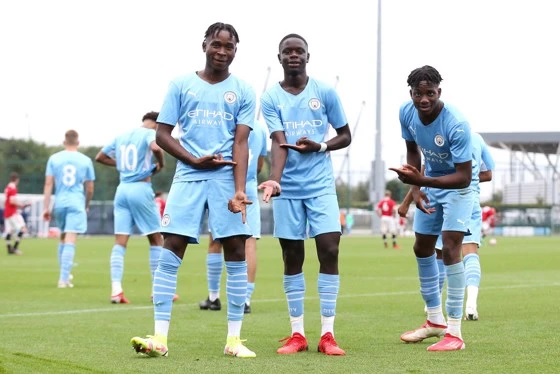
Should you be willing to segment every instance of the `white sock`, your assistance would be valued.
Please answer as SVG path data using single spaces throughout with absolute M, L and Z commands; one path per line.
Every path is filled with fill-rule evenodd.
M 305 336 L 304 329 L 304 316 L 302 315 L 298 317 L 294 317 L 290 316 L 290 320 L 292 332 L 293 335 L 296 332 L 300 333 L 303 336 Z
M 326 316 L 321 316 L 321 327 L 322 325 L 321 331 L 321 335 L 322 337 L 325 333 L 330 332 L 333 336 L 334 338 L 334 322 L 335 316 L 325 317 Z
M 458 319 L 448 318 L 447 329 L 447 333 L 462 339 L 461 330 L 461 323 L 462 319 Z
M 122 283 L 120 282 L 112 282 L 112 296 L 115 296 L 119 294 L 123 291 L 122 287 Z
M 168 336 L 169 326 L 170 322 L 165 320 L 156 320 L 155 323 L 155 330 L 154 335 L 161 335 L 166 337 Z
M 445 317 L 443 316 L 442 307 L 441 305 L 436 307 L 431 308 L 427 308 L 427 320 L 434 324 L 441 325 L 446 325 Z
M 210 301 L 214 301 L 219 298 L 219 292 L 209 292 L 209 299 Z
M 467 286 L 467 294 L 466 307 L 477 309 L 477 302 L 478 292 L 479 288 L 475 286 Z
M 242 321 L 228 321 L 228 337 L 240 337 L 241 328 L 242 324 Z

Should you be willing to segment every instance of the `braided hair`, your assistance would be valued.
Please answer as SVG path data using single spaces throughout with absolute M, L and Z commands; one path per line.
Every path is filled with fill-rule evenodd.
M 426 81 L 433 84 L 439 85 L 443 79 L 438 72 L 434 67 L 427 65 L 422 66 L 422 67 L 414 69 L 409 75 L 407 81 L 408 85 L 412 88 L 417 88 L 421 81 Z
M 239 44 L 239 37 L 237 32 L 234 27 L 230 24 L 228 24 L 220 22 L 217 22 L 209 26 L 205 33 L 204 37 L 205 41 L 206 39 L 215 35 L 221 31 L 225 31 L 229 32 L 231 36 L 235 38 L 237 44 L 238 42 Z

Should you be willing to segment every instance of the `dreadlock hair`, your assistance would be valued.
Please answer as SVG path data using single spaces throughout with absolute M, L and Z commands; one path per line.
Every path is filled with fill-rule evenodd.
M 408 85 L 412 88 L 417 88 L 421 81 L 426 81 L 433 84 L 439 85 L 442 80 L 443 80 L 438 71 L 430 65 L 425 65 L 421 67 L 413 70 L 409 75 L 407 81 Z
M 150 120 L 157 121 L 158 115 L 159 117 L 159 112 L 152 111 L 147 113 L 142 117 L 142 122 L 144 122 L 146 120 Z
M 290 38 L 297 38 L 303 41 L 306 46 L 307 47 L 308 47 L 308 43 L 307 42 L 301 35 L 293 33 L 292 33 L 283 37 L 279 43 L 279 50 L 281 50 L 281 46 L 284 41 Z
M 231 36 L 235 38 L 235 39 L 238 44 L 240 42 L 238 34 L 234 27 L 230 24 L 219 22 L 217 22 L 209 26 L 205 33 L 204 37 L 205 41 L 208 38 L 213 36 L 223 30 L 229 32 Z

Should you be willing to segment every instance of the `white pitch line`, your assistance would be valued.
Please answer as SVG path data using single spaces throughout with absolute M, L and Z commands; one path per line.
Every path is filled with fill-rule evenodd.
M 54 315 L 77 314 L 99 313 L 106 312 L 113 312 L 121 310 L 142 310 L 153 309 L 153 305 L 145 306 L 132 306 L 126 305 L 126 309 L 122 306 L 118 305 L 110 308 L 97 308 L 77 310 L 72 310 L 45 312 L 25 313 L 16 313 L 0 314 L 0 318 L 13 318 L 22 317 L 41 316 Z M 363 297 L 395 296 L 406 295 L 419 295 L 419 290 L 414 291 L 381 292 L 375 293 L 353 294 L 339 295 L 337 299 L 347 299 Z M 508 286 L 504 286 L 484 287 L 484 290 L 492 290 L 515 289 L 531 288 L 556 287 L 560 286 L 560 281 L 559 283 L 537 284 L 528 285 L 528 284 Z M 285 298 L 273 298 L 269 299 L 251 300 L 255 302 L 274 302 L 285 301 Z M 179 306 L 195 306 L 198 304 L 173 304 L 174 307 Z M 316 300 L 319 298 L 315 296 L 310 296 L 305 298 L 305 300 Z

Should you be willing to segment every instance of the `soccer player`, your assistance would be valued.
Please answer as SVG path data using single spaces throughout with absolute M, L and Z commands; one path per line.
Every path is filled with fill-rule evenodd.
M 240 36 L 231 24 L 218 22 L 209 26 L 204 35 L 202 50 L 207 58 L 204 69 L 190 73 L 171 82 L 159 115 L 156 136 L 157 144 L 178 160 L 175 175 L 168 195 L 165 213 L 161 223 L 164 237 L 164 245 L 154 277 L 153 294 L 155 325 L 155 335 L 146 337 L 132 337 L 131 343 L 136 352 L 151 356 L 168 356 L 167 341 L 178 272 L 188 244 L 199 243 L 200 226 L 208 208 L 208 224 L 213 237 L 222 243 L 227 277 L 226 288 L 228 329 L 224 354 L 236 357 L 247 358 L 257 356 L 243 344 L 240 337 L 247 287 L 247 266 L 245 254 L 245 242 L 252 234 L 246 219 L 246 206 L 251 204 L 245 192 L 248 160 L 248 137 L 255 119 L 256 98 L 254 88 L 228 71 L 235 57 Z M 180 140 L 173 139 L 172 131 L 178 123 Z
M 341 102 L 334 88 L 307 75 L 306 67 L 310 57 L 307 40 L 297 34 L 287 34 L 279 43 L 278 59 L 283 68 L 284 74 L 283 80 L 275 84 L 265 92 L 261 98 L 262 112 L 272 139 L 271 155 L 272 159 L 269 180 L 262 183 L 259 188 L 264 190 L 263 199 L 266 203 L 273 195 L 274 236 L 279 239 L 284 265 L 283 285 L 287 301 L 292 334 L 278 350 L 278 354 L 291 354 L 307 350 L 308 344 L 304 329 L 304 310 L 305 282 L 303 270 L 305 255 L 305 241 L 309 236 L 315 239 L 316 250 L 320 266 L 317 281 L 321 319 L 321 336 L 317 350 L 328 355 L 344 355 L 345 351 L 338 346 L 334 336 L 334 324 L 340 280 L 338 262 L 341 227 L 331 156 L 328 152 L 344 148 L 351 144 L 351 134 Z M 336 132 L 336 136 L 326 141 L 330 125 Z
M 384 198 L 379 201 L 376 206 L 376 212 L 380 218 L 381 222 L 381 231 L 384 247 L 387 248 L 388 246 L 388 236 L 390 233 L 392 240 L 392 246 L 395 250 L 399 248 L 397 242 L 396 214 L 397 208 L 396 202 L 392 199 L 392 195 L 391 191 L 387 190 L 385 194 Z
M 30 203 L 22 201 L 18 199 L 18 185 L 20 179 L 18 173 L 12 172 L 9 177 L 9 181 L 4 190 L 5 198 L 4 213 L 5 235 L 5 243 L 6 241 L 8 255 L 22 255 L 23 253 L 19 248 L 23 235 L 28 232 L 26 224 L 20 210 L 30 205 Z M 12 237 L 14 237 L 14 241 L 12 245 Z
M 468 121 L 455 107 L 441 101 L 440 74 L 435 68 L 426 65 L 413 70 L 406 81 L 410 87 L 411 100 L 402 105 L 399 114 L 402 136 L 406 143 L 408 163 L 399 168 L 391 168 L 403 183 L 411 185 L 413 199 L 416 204 L 414 223 L 415 241 L 413 249 L 417 260 L 421 293 L 427 306 L 427 321 L 422 327 L 402 334 L 400 339 L 408 343 L 416 343 L 430 337 L 443 336 L 442 340 L 428 347 L 428 351 L 451 351 L 465 349 L 461 331 L 465 285 L 465 272 L 461 257 L 461 247 L 464 235 L 468 233 L 474 195 L 470 186 L 472 175 L 472 154 L 471 131 Z M 447 321 L 444 317 L 438 285 L 438 269 L 435 251 L 436 240 L 441 232 L 443 242 L 443 259 L 448 285 L 446 305 Z M 424 158 L 425 172 L 421 173 L 422 154 Z
M 77 234 L 84 234 L 87 230 L 87 214 L 94 191 L 95 174 L 92 160 L 84 154 L 78 151 L 79 143 L 79 136 L 77 131 L 69 130 L 65 133 L 64 150 L 55 153 L 48 158 L 43 192 L 44 196 L 44 209 L 43 216 L 44 220 L 49 221 L 54 218 L 56 225 L 60 230 L 60 241 L 58 247 L 58 257 L 60 269 L 58 284 L 58 288 L 73 288 L 71 271 L 74 263 L 76 248 Z M 51 211 L 51 198 L 54 189 L 55 200 Z
M 470 221 L 469 230 L 470 234 L 465 235 L 462 246 L 463 263 L 465 267 L 466 290 L 467 296 L 465 312 L 465 319 L 470 320 L 478 320 L 477 304 L 478 290 L 480 284 L 481 272 L 480 262 L 478 251 L 481 245 L 481 219 L 482 221 L 480 202 L 480 183 L 491 181 L 492 177 L 492 171 L 495 165 L 488 146 L 480 135 L 476 132 L 472 132 L 472 148 L 473 152 L 471 188 L 475 194 L 473 208 Z M 436 257 L 438 265 L 439 279 L 439 291 L 441 295 L 445 279 L 445 271 L 442 252 L 443 244 L 441 234 L 436 241 Z M 405 217 L 412 200 L 410 190 L 399 208 L 399 215 Z M 424 311 L 427 312 L 427 306 Z
M 255 283 L 257 264 L 257 241 L 261 236 L 261 227 L 260 206 L 258 201 L 257 176 L 261 171 L 267 152 L 267 132 L 264 126 L 255 121 L 255 126 L 249 136 L 248 142 L 249 148 L 249 158 L 246 185 L 246 190 L 247 196 L 253 203 L 247 209 L 247 220 L 253 236 L 246 240 L 245 250 L 247 265 L 248 282 L 247 287 L 247 295 L 245 300 L 244 313 L 247 314 L 251 313 L 251 298 L 255 288 Z M 210 232 L 208 251 L 206 263 L 207 269 L 207 281 L 209 294 L 207 298 L 199 303 L 200 310 L 221 310 L 220 293 L 220 285 L 223 266 L 222 245 L 218 240 L 214 240 Z
M 496 208 L 489 206 L 484 206 L 482 209 L 482 236 L 483 240 L 487 236 L 493 233 L 493 230 L 495 226 L 496 218 Z
M 124 259 L 127 249 L 127 243 L 136 226 L 149 241 L 149 263 L 152 281 L 163 244 L 163 238 L 160 232 L 160 215 L 154 199 L 154 193 L 150 178 L 164 167 L 164 157 L 163 150 L 156 144 L 155 140 L 158 112 L 148 112 L 142 118 L 142 126 L 117 136 L 100 150 L 96 156 L 96 161 L 104 165 L 115 167 L 119 173 L 120 182 L 116 190 L 114 201 L 114 226 L 115 242 L 111 250 L 110 265 L 111 284 L 112 286 L 110 302 L 114 304 L 126 304 L 130 302 L 124 295 L 122 283 L 124 272 Z

